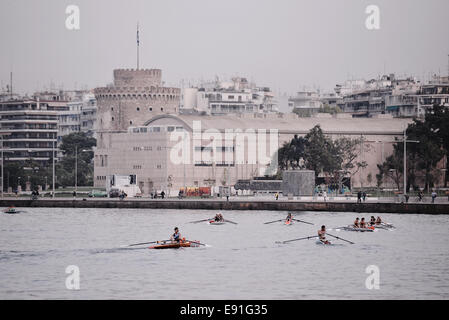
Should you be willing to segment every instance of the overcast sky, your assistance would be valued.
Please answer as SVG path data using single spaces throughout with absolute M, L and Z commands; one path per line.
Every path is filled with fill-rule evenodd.
M 447 74 L 449 47 L 449 0 L 301 0 L 69 0 L 0 0 L 0 79 L 2 88 L 9 82 L 9 72 L 13 71 L 15 92 L 29 93 L 51 87 L 68 89 L 103 86 L 112 81 L 112 70 L 116 68 L 136 68 L 136 23 L 140 22 L 141 68 L 159 68 L 163 70 L 163 79 L 167 85 L 178 86 L 183 78 L 186 83 L 218 77 L 227 78 L 235 75 L 244 76 L 262 86 L 269 86 L 278 91 L 292 93 L 305 87 L 331 91 L 335 84 L 350 78 L 375 78 L 384 72 L 428 78 L 430 73 Z M 66 7 L 72 3 L 80 7 L 80 30 L 70 31 L 65 27 Z M 373 4 L 380 8 L 380 30 L 369 30 L 365 27 L 366 7 Z

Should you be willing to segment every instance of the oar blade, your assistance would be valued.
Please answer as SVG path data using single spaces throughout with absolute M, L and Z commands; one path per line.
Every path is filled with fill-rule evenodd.
M 161 242 L 171 241 L 169 240 L 159 240 L 158 241 L 154 241 L 148 242 L 138 243 L 127 245 L 124 246 L 128 247 L 142 245 L 151 244 Z
M 191 223 L 198 223 L 207 221 L 212 220 L 214 219 L 212 218 L 208 218 L 210 219 L 204 219 L 196 221 L 188 222 Z
M 341 240 L 345 241 L 351 244 L 355 244 L 354 242 L 350 241 L 334 235 L 327 233 L 326 234 L 335 238 Z
M 268 222 L 263 223 L 265 224 L 269 224 L 277 222 L 283 221 L 283 219 L 281 219 L 277 220 Z
M 314 224 L 309 222 L 297 219 L 292 219 L 292 220 L 303 223 L 311 225 L 315 225 Z
M 309 237 L 305 237 L 296 239 L 287 240 L 280 242 L 283 244 L 295 241 L 304 240 L 319 237 L 317 236 L 307 236 Z

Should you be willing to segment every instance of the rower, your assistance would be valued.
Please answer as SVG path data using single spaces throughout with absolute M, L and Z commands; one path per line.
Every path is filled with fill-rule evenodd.
M 320 241 L 325 244 L 329 244 L 329 241 L 325 239 L 327 238 L 325 237 L 326 233 L 326 229 L 324 224 L 319 231 L 318 229 L 318 236 Z
M 376 220 L 374 216 L 371 216 L 370 225 L 372 226 L 376 224 Z
M 223 222 L 224 220 L 224 219 L 221 213 L 219 213 L 219 221 Z
M 359 226 L 359 219 L 358 216 L 354 222 L 354 227 L 358 228 Z
M 379 215 L 376 220 L 376 224 L 381 224 L 382 222 L 381 218 L 380 217 Z
M 360 228 L 366 228 L 367 227 L 366 224 L 364 216 L 363 218 L 361 218 L 360 224 Z
M 214 218 L 215 223 L 216 222 L 219 222 L 220 220 L 220 215 L 221 214 L 217 213 Z
M 292 219 L 292 214 L 290 213 L 289 212 L 286 218 L 287 221 L 291 221 Z
M 175 227 L 174 230 L 175 231 L 173 235 L 170 238 L 170 240 L 176 242 L 180 242 L 181 240 L 181 233 L 180 235 L 178 227 Z

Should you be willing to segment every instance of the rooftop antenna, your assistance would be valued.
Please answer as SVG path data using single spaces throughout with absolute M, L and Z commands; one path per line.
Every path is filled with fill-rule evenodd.
M 139 70 L 139 53 L 140 47 L 139 32 L 139 23 L 137 23 L 137 70 Z

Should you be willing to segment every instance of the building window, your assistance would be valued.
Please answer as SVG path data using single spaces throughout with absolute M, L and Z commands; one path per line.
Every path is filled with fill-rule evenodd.
M 152 111 L 154 109 L 151 107 L 149 107 L 149 111 Z
M 130 121 L 130 125 L 132 125 L 132 121 Z
M 114 121 L 114 117 L 112 117 L 112 121 Z
M 163 111 L 163 107 L 161 107 L 161 111 Z
M 137 107 L 137 111 L 140 111 L 140 109 L 141 108 Z
M 162 165 L 158 164 L 157 167 L 157 169 L 162 169 Z

